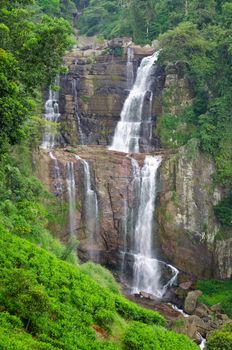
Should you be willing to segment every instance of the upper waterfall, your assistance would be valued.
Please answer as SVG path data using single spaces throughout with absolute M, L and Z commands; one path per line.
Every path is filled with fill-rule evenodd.
M 132 152 L 139 152 L 140 149 L 139 144 L 141 128 L 142 123 L 144 118 L 143 113 L 144 102 L 146 94 L 150 91 L 150 96 L 152 96 L 151 90 L 152 78 L 152 73 L 154 69 L 154 63 L 158 60 L 159 51 L 152 55 L 153 56 L 145 57 L 142 61 L 140 67 L 138 68 L 137 75 L 135 82 L 131 91 L 124 104 L 121 114 L 121 118 L 117 125 L 114 136 L 112 145 L 109 150 L 119 151 L 127 153 Z M 150 104 L 150 97 L 149 102 Z

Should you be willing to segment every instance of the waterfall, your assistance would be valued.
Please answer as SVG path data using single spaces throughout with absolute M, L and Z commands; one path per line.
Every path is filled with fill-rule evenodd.
M 80 144 L 83 145 L 84 143 L 84 135 L 82 130 L 81 121 L 79 113 L 78 101 L 77 90 L 77 84 L 75 79 L 73 79 L 72 82 L 72 90 L 74 98 L 74 113 L 77 119 L 77 123 L 78 131 L 80 139 Z
M 96 244 L 96 236 L 99 232 L 99 213 L 97 196 L 96 192 L 92 189 L 90 168 L 88 162 L 84 160 L 78 156 L 75 157 L 80 161 L 83 167 L 84 173 L 84 191 L 85 201 L 84 205 L 85 211 L 85 216 L 86 232 L 88 240 L 88 246 L 91 260 L 97 259 L 94 253 L 94 247 Z
M 132 194 L 134 199 L 133 208 L 128 208 L 128 204 L 124 204 L 124 217 L 123 224 L 124 230 L 123 245 L 121 254 L 122 258 L 121 274 L 122 282 L 125 282 L 125 277 L 127 259 L 133 259 L 133 276 L 131 286 L 131 290 L 133 294 L 138 294 L 142 292 L 148 293 L 160 298 L 166 293 L 167 289 L 175 283 L 179 272 L 175 267 L 160 260 L 155 257 L 155 243 L 153 240 L 155 204 L 157 188 L 157 172 L 162 160 L 160 156 L 145 156 L 144 165 L 141 170 L 138 163 L 133 157 L 127 157 L 131 160 L 132 176 Z M 162 276 L 162 270 L 168 270 L 169 277 L 163 281 Z M 130 237 L 130 243 L 127 241 Z
M 59 110 L 59 92 L 55 91 L 50 88 L 49 91 L 49 97 L 47 101 L 45 102 L 44 109 L 45 110 L 44 117 L 45 119 L 48 123 L 45 128 L 44 134 L 43 135 L 43 139 L 41 147 L 44 149 L 50 149 L 54 148 L 55 144 L 55 131 L 50 123 L 55 122 L 55 124 L 58 120 L 60 115 Z M 55 84 L 59 87 L 59 78 L 58 76 L 55 80 Z
M 121 114 L 121 118 L 117 125 L 114 136 L 112 146 L 109 148 L 112 150 L 124 152 L 126 153 L 131 152 L 139 152 L 139 144 L 141 128 L 141 125 L 143 121 L 143 111 L 145 96 L 150 90 L 152 82 L 152 74 L 154 70 L 154 63 L 158 58 L 159 52 L 157 52 L 153 55 L 143 59 L 139 68 L 138 67 L 137 76 L 135 82 L 131 91 L 124 104 Z
M 140 200 L 137 219 L 134 236 L 134 256 L 133 281 L 133 288 L 134 292 L 138 292 L 142 291 L 159 296 L 160 286 L 160 274 L 158 261 L 153 258 L 152 244 L 153 224 L 153 218 L 155 207 L 156 189 L 157 185 L 156 177 L 157 171 L 161 162 L 161 157 L 146 156 L 143 167 L 141 171 Z
M 55 179 L 54 183 L 55 191 L 57 196 L 61 196 L 63 192 L 63 189 L 61 177 L 59 164 L 57 159 L 51 151 L 49 154 L 50 158 L 54 161 L 54 175 Z
M 134 53 L 134 49 L 129 47 L 127 50 L 127 87 L 129 91 L 132 87 L 134 82 L 134 72 L 133 65 Z
M 67 178 L 66 178 L 68 194 L 69 208 L 69 231 L 71 235 L 75 234 L 76 228 L 76 192 L 75 181 L 74 166 L 73 162 L 69 162 L 71 161 L 67 162 Z

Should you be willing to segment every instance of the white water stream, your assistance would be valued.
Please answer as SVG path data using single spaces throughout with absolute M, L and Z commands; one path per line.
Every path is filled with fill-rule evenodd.
M 132 152 L 139 152 L 139 144 L 141 128 L 141 125 L 143 121 L 143 111 L 145 96 L 150 90 L 152 82 L 152 73 L 155 67 L 154 63 L 158 58 L 159 52 L 157 52 L 153 55 L 143 59 L 139 68 L 138 67 L 137 76 L 135 82 L 131 91 L 124 104 L 121 114 L 121 118 L 116 127 L 112 145 L 109 150 L 119 151 L 127 153 Z M 151 91 L 150 94 L 151 97 Z
M 156 190 L 157 184 L 156 180 L 157 171 L 162 160 L 160 156 L 146 156 L 143 167 L 140 174 L 140 198 L 137 218 L 134 235 L 134 256 L 133 279 L 133 293 L 138 293 L 141 291 L 161 297 L 162 295 L 162 287 L 160 281 L 160 272 L 158 260 L 153 257 L 153 244 L 152 240 L 153 228 L 153 217 L 155 209 Z
M 45 120 L 48 122 L 45 128 L 44 134 L 43 135 L 43 139 L 41 147 L 44 149 L 50 150 L 50 149 L 54 148 L 55 144 L 55 136 L 56 132 L 53 127 L 52 122 L 55 123 L 58 121 L 60 115 L 59 110 L 59 91 L 55 91 L 50 88 L 49 91 L 49 95 L 48 99 L 45 103 L 44 108 L 45 111 L 44 116 Z M 58 76 L 55 80 L 55 85 L 59 86 L 59 78 Z
M 77 226 L 76 221 L 76 191 L 75 180 L 74 167 L 74 163 L 70 161 L 68 162 L 67 163 L 67 178 L 66 178 L 68 194 L 69 208 L 69 231 L 70 235 L 74 235 L 76 231 Z
M 89 163 L 78 156 L 76 156 L 76 159 L 80 161 L 83 167 L 84 173 L 84 183 L 85 205 L 85 218 L 86 230 L 88 241 L 88 247 L 91 259 L 95 259 L 96 257 L 94 254 L 94 249 L 93 249 L 96 244 L 97 235 L 99 231 L 99 213 L 97 196 L 96 192 L 92 189 L 91 178 Z
M 57 159 L 52 152 L 49 152 L 50 159 L 51 158 L 54 162 L 54 175 L 55 179 L 54 183 L 56 194 L 57 196 L 62 195 L 63 191 L 63 189 L 61 177 L 59 164 Z
M 176 283 L 177 278 L 179 271 L 173 266 L 157 259 L 155 256 L 153 237 L 154 233 L 154 222 L 155 204 L 157 188 L 157 172 L 162 160 L 161 156 L 146 156 L 142 169 L 140 169 L 138 162 L 132 157 L 128 156 L 131 161 L 132 173 L 132 192 L 136 202 L 132 208 L 128 208 L 128 204 L 125 198 L 124 199 L 123 240 L 123 250 L 121 253 L 122 258 L 121 275 L 122 280 L 124 281 L 128 257 L 133 257 L 133 277 L 131 285 L 131 290 L 132 294 L 139 294 L 143 292 L 154 295 L 159 298 L 163 297 L 169 287 Z M 165 283 L 161 281 L 161 274 L 164 269 L 169 271 L 170 278 Z M 128 236 L 131 241 L 130 246 L 128 246 Z

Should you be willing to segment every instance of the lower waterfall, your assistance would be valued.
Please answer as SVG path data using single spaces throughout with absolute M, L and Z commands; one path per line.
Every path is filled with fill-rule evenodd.
M 141 291 L 155 296 L 161 299 L 166 292 L 168 287 L 175 283 L 179 271 L 174 267 L 156 258 L 154 249 L 155 243 L 153 240 L 154 226 L 154 218 L 157 187 L 157 172 L 162 160 L 161 156 L 151 156 L 147 155 L 141 170 L 138 163 L 134 158 L 130 157 L 132 170 L 132 178 L 133 195 L 136 202 L 130 210 L 126 204 L 124 204 L 124 215 L 128 215 L 124 219 L 123 231 L 124 233 L 123 241 L 122 264 L 122 277 L 124 280 L 124 273 L 127 255 L 131 257 L 133 261 L 133 273 L 131 285 L 131 290 L 132 294 L 140 294 Z M 161 272 L 165 269 L 169 270 L 169 277 L 167 280 L 163 281 Z M 128 248 L 128 236 L 130 236 L 130 245 Z
M 70 235 L 71 235 L 75 234 L 76 228 L 76 193 L 75 180 L 74 167 L 74 163 L 70 161 L 68 162 L 67 163 L 67 179 L 66 177 L 68 195 L 69 207 L 69 231 Z
M 83 167 L 84 173 L 84 199 L 85 217 L 86 233 L 88 241 L 88 248 L 90 257 L 93 261 L 97 259 L 94 248 L 96 244 L 97 235 L 99 232 L 99 213 L 97 196 L 96 192 L 92 189 L 91 178 L 89 163 L 78 156 L 75 158 L 80 161 Z
M 154 258 L 153 260 L 152 249 L 153 217 L 155 208 L 155 203 L 157 182 L 156 179 L 157 171 L 161 162 L 161 157 L 146 156 L 142 170 L 141 168 L 140 198 L 137 218 L 134 235 L 134 256 L 133 279 L 133 292 L 137 293 L 141 291 L 159 296 L 161 288 L 160 283 L 160 274 L 158 261 Z

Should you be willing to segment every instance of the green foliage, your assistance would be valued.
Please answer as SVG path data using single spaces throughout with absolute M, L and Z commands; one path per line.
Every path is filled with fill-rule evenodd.
M 211 334 L 207 342 L 207 349 L 210 350 L 230 350 L 232 347 L 232 325 L 230 324 L 226 324 L 228 325 L 224 325 L 221 329 L 216 331 Z
M 231 295 L 232 285 L 232 281 L 230 280 L 226 281 L 208 280 L 200 280 L 202 281 L 198 281 L 198 287 L 201 291 L 202 289 L 203 294 L 200 298 L 202 302 L 210 306 L 220 303 L 221 303 L 221 307 L 223 312 L 227 314 L 230 317 L 232 317 L 232 300 Z
M 230 40 L 228 40 L 232 33 L 231 23 L 228 18 L 230 6 L 225 5 L 217 7 L 213 1 L 209 1 L 205 7 L 204 17 L 201 16 L 197 19 L 191 12 L 191 22 L 181 22 L 179 25 L 163 34 L 159 37 L 162 49 L 160 56 L 160 63 L 166 64 L 170 62 L 180 61 L 185 62 L 186 69 L 185 73 L 190 82 L 193 89 L 194 96 L 192 108 L 188 107 L 180 113 L 176 115 L 164 115 L 159 122 L 159 130 L 163 146 L 170 147 L 177 147 L 186 143 L 193 138 L 199 140 L 200 149 L 210 154 L 214 157 L 217 168 L 217 172 L 215 178 L 216 181 L 225 185 L 231 185 L 232 181 L 232 142 L 231 133 L 232 129 L 231 108 L 231 90 L 232 82 L 230 73 L 229 73 L 232 61 Z M 202 5 L 194 0 L 195 6 L 202 10 Z M 189 17 L 193 6 L 189 3 Z M 178 106 L 171 100 L 173 107 Z M 228 10 L 228 13 L 222 10 L 225 8 Z M 210 3 L 212 7 L 210 10 Z
M 126 333 L 125 338 L 125 350 L 163 350 L 168 349 L 177 350 L 181 349 L 190 350 L 198 349 L 197 345 L 190 341 L 186 336 L 174 333 L 175 332 L 169 332 L 163 328 L 156 326 L 146 326 L 139 322 L 134 322 L 131 326 Z
M 140 321 L 145 323 L 148 324 L 157 324 L 163 326 L 165 326 L 165 320 L 159 313 L 144 309 L 137 305 L 130 302 L 124 298 L 120 296 L 116 296 L 115 299 L 115 304 L 117 312 L 124 318 L 128 320 Z
M 81 271 L 91 277 L 103 287 L 108 289 L 112 292 L 118 294 L 119 294 L 119 286 L 115 280 L 111 272 L 102 266 L 91 262 L 87 262 L 87 263 L 81 265 L 80 267 Z
M 221 200 L 218 204 L 214 206 L 214 209 L 215 215 L 218 220 L 223 226 L 230 227 L 232 226 L 232 189 L 229 194 L 225 199 Z
M 91 0 L 83 11 L 83 14 L 80 18 L 78 25 L 81 33 L 89 36 L 93 35 L 100 34 L 107 38 L 111 38 L 117 36 L 130 35 L 131 31 L 130 25 L 128 23 L 128 19 L 127 17 L 128 11 L 123 4 L 116 0 L 110 0 L 112 1 L 104 0 L 100 1 L 96 0 Z
M 12 2 L 0 1 L 0 13 L 1 21 L 0 32 L 1 32 L 0 41 L 0 147 L 1 152 L 7 149 L 8 144 L 15 144 L 26 137 L 27 132 L 26 123 L 35 108 L 35 98 L 37 89 L 41 88 L 41 84 L 48 84 L 59 71 L 65 51 L 71 44 L 70 39 L 71 29 L 68 24 L 64 19 L 50 18 L 49 16 L 43 15 L 31 6 L 29 8 L 30 1 Z
M 145 333 L 149 333 L 151 328 L 146 323 L 153 325 L 158 324 L 164 325 L 163 317 L 152 311 L 143 309 L 101 286 L 81 271 L 79 267 L 66 263 L 31 243 L 2 230 L 0 237 L 1 250 L 0 255 L 0 265 L 1 269 L 0 280 L 0 302 L 1 306 L 0 319 L 2 320 L 0 328 L 4 336 L 6 350 L 11 350 L 17 343 L 18 349 L 47 349 L 62 349 L 72 350 L 76 349 L 91 350 L 105 349 L 114 350 L 124 348 L 108 340 L 98 340 L 92 327 L 95 323 L 110 333 L 114 330 L 113 324 L 119 320 L 117 313 L 124 314 L 126 319 L 136 319 L 142 321 L 141 326 Z M 169 338 L 182 337 L 161 329 Z M 134 334 L 139 339 L 141 331 L 137 327 Z M 143 339 L 144 346 L 149 346 L 150 339 Z M 191 343 L 186 341 L 186 349 L 192 349 Z M 34 334 L 32 339 L 29 333 Z

